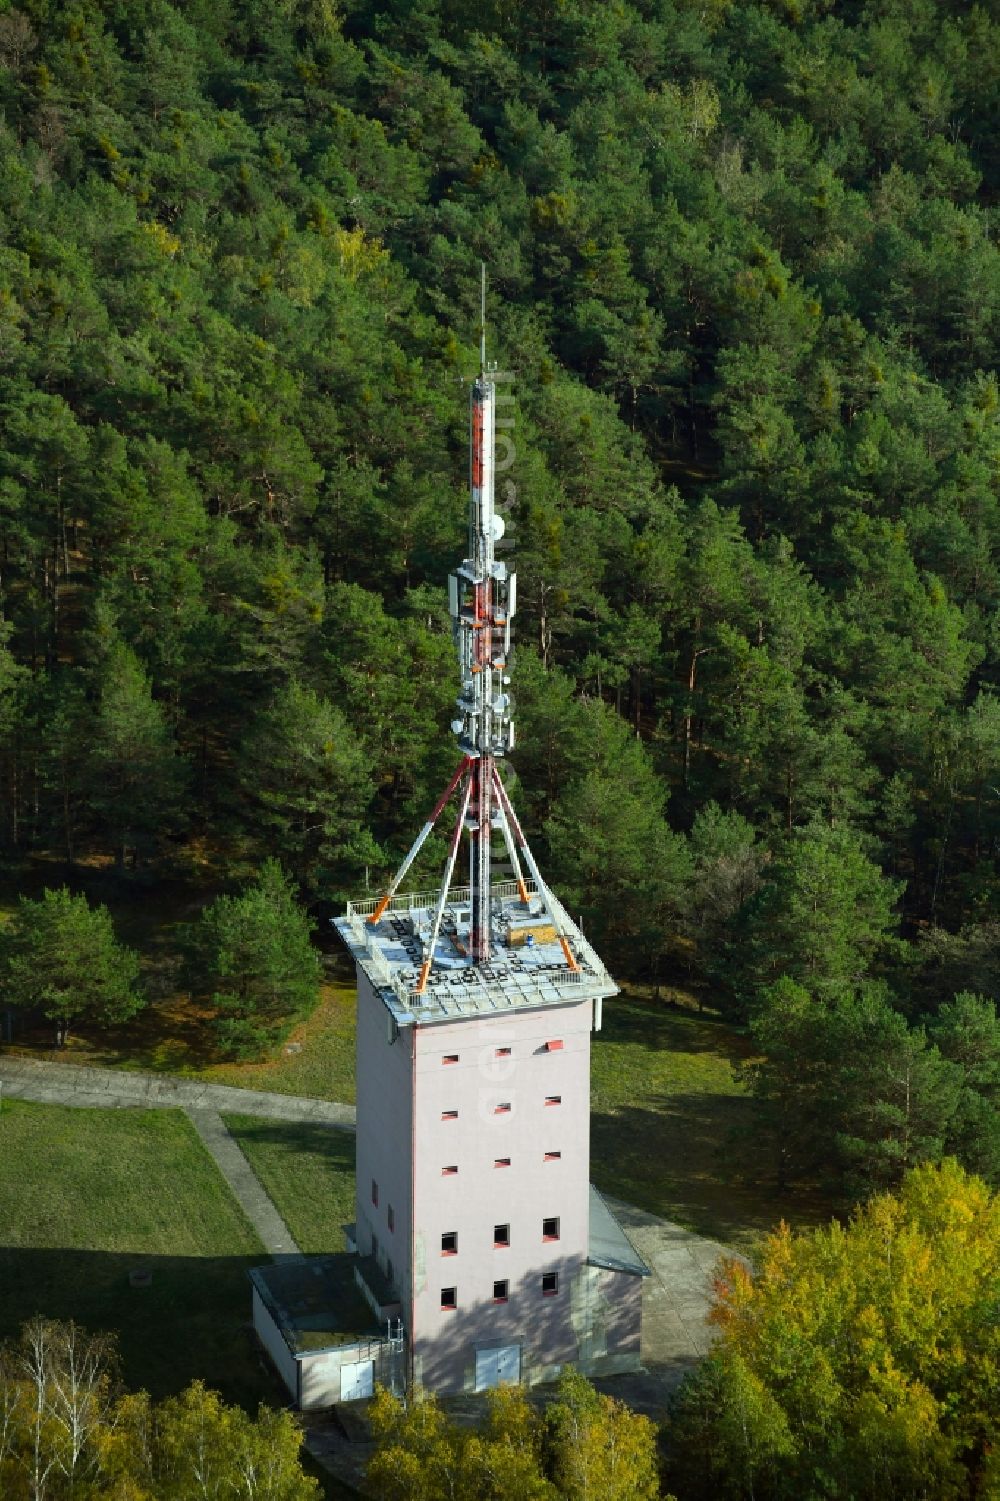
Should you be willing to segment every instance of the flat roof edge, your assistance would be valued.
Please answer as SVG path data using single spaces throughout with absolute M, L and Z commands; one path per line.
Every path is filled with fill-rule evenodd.
M 292 1356 L 296 1354 L 290 1337 L 291 1331 L 280 1305 L 271 1292 L 266 1279 L 267 1264 L 248 1269 L 247 1275 Z
M 590 1265 L 639 1277 L 652 1276 L 651 1270 L 597 1187 L 592 1182 L 589 1186 L 590 1198 L 590 1218 L 587 1261 Z
M 588 1255 L 587 1264 L 596 1268 L 608 1270 L 642 1278 L 652 1276 L 651 1269 L 636 1254 L 638 1259 L 636 1264 L 626 1264 L 609 1257 L 605 1258 L 595 1255 Z
M 359 968 L 363 970 L 374 992 L 398 1027 L 427 1026 L 466 1020 L 481 1020 L 485 1017 L 503 1016 L 517 1013 L 577 1005 L 610 998 L 620 993 L 618 987 L 578 985 L 575 993 L 511 1001 L 494 1009 L 474 1009 L 419 1013 L 401 1010 L 398 1001 L 377 978 L 363 955 L 353 952 L 352 957 Z
M 359 970 L 363 972 L 398 1027 L 433 1024 L 472 1017 L 492 1016 L 609 999 L 619 993 L 619 988 L 579 933 L 576 940 L 584 949 L 584 964 L 573 968 L 561 961 L 530 966 L 526 971 L 477 974 L 478 966 L 459 966 L 469 977 L 469 982 L 438 987 L 433 981 L 425 995 L 399 983 L 395 974 L 396 961 L 382 953 L 375 938 L 361 932 L 358 922 L 345 915 L 330 920 Z M 450 976 L 455 967 L 445 966 Z

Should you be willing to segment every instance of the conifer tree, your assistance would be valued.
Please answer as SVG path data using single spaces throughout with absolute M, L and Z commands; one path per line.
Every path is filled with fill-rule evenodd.
M 309 920 L 296 901 L 293 885 L 276 860 L 266 860 L 254 882 L 239 896 L 221 896 L 206 908 L 188 934 L 188 971 L 192 989 L 210 999 L 217 1010 L 215 1028 L 224 1051 L 242 1057 L 255 1056 L 265 1049 L 283 1023 L 313 1007 L 317 998 L 320 973 L 320 957 L 311 944 Z
M 295 680 L 280 690 L 251 727 L 240 749 L 238 776 L 250 809 L 251 838 L 266 850 L 275 852 L 308 892 L 329 896 L 346 877 L 356 880 L 363 867 L 377 854 L 363 820 L 372 792 L 370 764 L 361 743 L 342 713 L 310 688 Z
M 97 701 L 89 751 L 90 803 L 103 838 L 112 850 L 119 865 L 148 856 L 168 834 L 176 831 L 183 823 L 182 796 L 186 780 L 186 768 L 178 753 L 161 706 L 154 700 L 148 678 L 133 651 L 115 635 L 105 647 L 97 672 Z
M 146 1003 L 138 987 L 139 957 L 117 941 L 110 915 L 105 907 L 91 907 L 85 897 L 64 889 L 46 890 L 38 901 L 22 898 L 8 925 L 0 931 L 0 976 L 6 1004 L 23 1014 L 37 1011 L 54 1023 L 57 1045 L 65 1045 L 71 1025 L 82 1020 L 106 1025 L 126 1021 Z

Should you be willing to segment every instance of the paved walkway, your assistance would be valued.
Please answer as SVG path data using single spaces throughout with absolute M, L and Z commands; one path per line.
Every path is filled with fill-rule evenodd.
M 187 1108 L 186 1113 L 226 1180 L 232 1192 L 256 1230 L 263 1245 L 275 1261 L 301 1254 L 287 1226 L 235 1140 L 216 1111 L 200 1108 Z
M 64 1063 L 52 1063 L 0 1055 L 0 1083 L 4 1097 L 88 1107 L 199 1109 L 301 1122 L 313 1122 L 354 1130 L 355 1109 L 345 1104 L 204 1082 L 200 1080 L 126 1070 L 107 1069 Z

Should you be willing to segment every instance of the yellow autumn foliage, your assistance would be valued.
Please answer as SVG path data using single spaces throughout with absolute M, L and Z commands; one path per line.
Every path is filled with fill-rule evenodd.
M 996 1315 L 1000 1293 L 1000 1200 L 986 1184 L 950 1161 L 913 1170 L 897 1195 L 880 1195 L 857 1211 L 850 1222 L 799 1234 L 782 1225 L 764 1242 L 754 1275 L 738 1262 L 723 1267 L 713 1318 L 720 1331 L 719 1347 L 680 1398 L 673 1427 L 679 1488 L 684 1495 L 743 1495 L 748 1485 L 774 1498 L 820 1494 L 833 1476 L 839 1494 L 855 1497 L 924 1496 L 940 1501 L 984 1491 L 991 1453 L 1000 1441 L 1000 1323 Z M 721 1411 L 743 1404 L 751 1418 L 735 1426 Z M 691 1470 L 706 1476 L 705 1455 L 712 1480 L 701 1490 Z
M 350 281 L 355 282 L 378 269 L 389 253 L 383 249 L 380 239 L 367 236 L 361 226 L 349 230 L 338 226 L 333 232 L 332 238 L 338 254 L 340 269 Z
M 172 258 L 180 251 L 182 242 L 179 237 L 168 230 L 158 220 L 148 220 L 142 222 L 141 228 L 158 252 L 165 257 Z

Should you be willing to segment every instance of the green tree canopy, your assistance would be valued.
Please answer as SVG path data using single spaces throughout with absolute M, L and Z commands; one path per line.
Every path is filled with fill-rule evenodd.
M 191 987 L 217 1007 L 216 1030 L 223 1049 L 239 1056 L 253 1056 L 264 1048 L 282 1024 L 311 1007 L 317 999 L 320 971 L 319 955 L 310 942 L 311 924 L 296 900 L 293 885 L 276 860 L 265 861 L 255 881 L 239 896 L 222 895 L 204 909 L 199 920 L 188 932 L 188 968 Z
M 710 802 L 696 815 L 689 840 L 692 871 L 681 892 L 682 921 L 686 935 L 694 945 L 697 965 L 723 992 L 738 993 L 745 974 L 744 947 L 746 914 L 764 878 L 766 854 L 748 820 L 736 812 L 724 813 L 717 803 Z
M 546 1445 L 551 1472 L 561 1495 L 589 1498 L 593 1501 L 654 1501 L 660 1493 L 655 1444 L 655 1429 L 650 1419 L 631 1411 L 623 1402 L 597 1392 L 580 1373 L 570 1368 L 560 1376 L 557 1398 L 546 1410 Z
M 830 999 L 865 977 L 874 958 L 887 946 L 894 923 L 893 909 L 901 885 L 885 877 L 865 852 L 862 840 L 851 829 L 812 824 L 794 834 L 783 851 L 783 857 L 760 892 L 749 922 L 757 985 L 783 975 L 810 989 L 817 997 Z
M 115 635 L 101 649 L 97 674 L 97 703 L 89 752 L 90 802 L 107 845 L 113 850 L 118 864 L 124 864 L 128 856 L 146 856 L 169 834 L 184 824 L 182 799 L 186 772 L 161 708 L 152 697 L 150 682 L 135 653 Z
M 455 1497 L 512 1498 L 516 1501 L 553 1501 L 562 1496 L 591 1501 L 651 1501 L 659 1495 L 654 1428 L 650 1420 L 629 1410 L 624 1404 L 599 1394 L 581 1374 L 567 1369 L 559 1379 L 557 1399 L 541 1417 L 522 1389 L 503 1387 L 489 1392 L 484 1424 L 475 1430 L 449 1420 L 432 1394 L 416 1393 L 405 1403 L 379 1388 L 370 1413 L 377 1449 L 367 1469 L 367 1484 L 379 1501 L 452 1501 Z
M 328 895 L 346 878 L 356 880 L 364 865 L 375 858 L 376 850 L 362 819 L 372 794 L 370 761 L 341 711 L 299 682 L 292 682 L 278 692 L 250 729 L 240 749 L 238 772 L 244 795 L 253 811 L 249 824 L 255 845 L 273 851 L 308 891 Z
M 929 1034 L 943 1056 L 962 1071 L 963 1087 L 948 1133 L 947 1146 L 964 1164 L 994 1184 L 1000 1182 L 1000 1025 L 995 1002 L 984 996 L 963 992 L 941 1007 L 929 1028 Z
M 664 815 L 661 790 L 641 744 L 602 706 L 588 713 L 593 758 L 592 769 L 566 786 L 554 804 L 546 829 L 553 869 L 574 909 L 584 914 L 595 937 L 617 954 L 637 944 L 655 968 L 670 946 L 689 865 L 687 844 L 672 831 Z
M 293 1415 L 261 1405 L 255 1419 L 196 1382 L 177 1395 L 154 1404 L 146 1392 L 130 1393 L 121 1386 L 114 1340 L 108 1335 L 88 1333 L 72 1323 L 59 1323 L 39 1317 L 25 1324 L 18 1338 L 0 1347 L 0 1485 L 5 1501 L 98 1501 L 190 1501 L 197 1495 L 221 1501 L 312 1501 L 320 1495 L 318 1483 L 303 1473 L 300 1461 L 302 1435 Z
M 7 926 L 0 931 L 0 977 L 5 1003 L 21 1012 L 37 1010 L 54 1023 L 58 1045 L 64 1045 L 72 1023 L 88 1021 L 106 1025 L 127 1020 L 146 1004 L 139 987 L 139 956 L 118 942 L 109 912 L 104 906 L 91 907 L 86 898 L 64 889 L 46 890 L 38 901 L 22 897 Z
M 498 361 L 503 558 L 518 574 L 514 677 L 520 810 L 542 865 L 625 979 L 677 979 L 739 1014 L 785 976 L 826 1004 L 875 975 L 924 1024 L 960 991 L 993 993 L 1000 807 L 1000 387 L 997 379 L 1000 18 L 990 4 L 810 0 L 549 0 L 535 7 L 453 0 L 119 5 L 23 0 L 0 13 L 0 849 L 16 880 L 30 862 L 144 864 L 148 878 L 190 875 L 202 897 L 275 855 L 311 901 L 336 903 L 393 866 L 446 781 L 456 680 L 444 579 L 462 552 L 468 485 L 467 382 L 478 366 L 480 258 L 489 270 L 489 359 Z M 723 883 L 740 844 L 760 883 L 726 916 Z M 703 836 L 716 806 L 730 853 L 708 854 Z M 441 862 L 432 842 L 415 880 Z
M 765 993 L 750 1025 L 762 1058 L 747 1066 L 751 1086 L 763 1109 L 763 1119 L 774 1151 L 779 1180 L 818 1174 L 835 1183 L 845 1178 L 856 1191 L 896 1184 L 907 1167 L 939 1157 L 947 1143 L 956 1143 L 959 1132 L 957 1113 L 967 1085 L 963 1068 L 942 1055 L 920 1027 L 910 1029 L 904 1016 L 890 1006 L 882 987 L 870 984 L 853 991 L 841 991 L 833 1003 L 821 1002 L 787 978 Z

